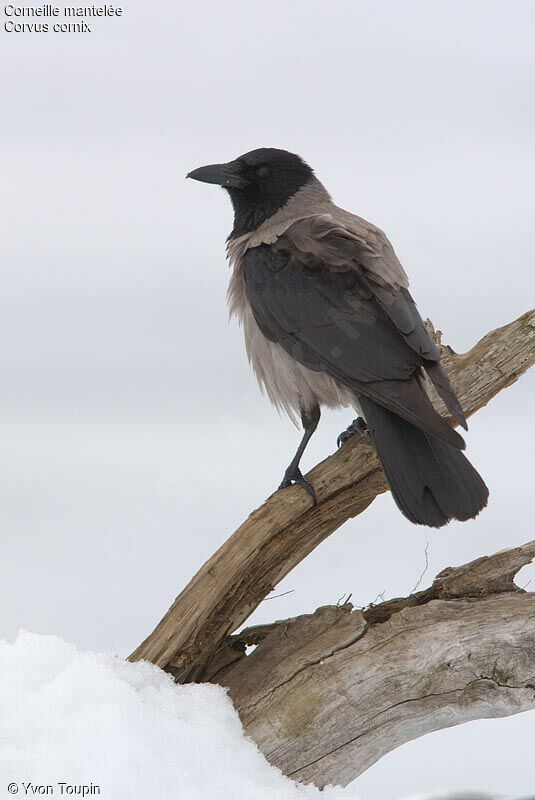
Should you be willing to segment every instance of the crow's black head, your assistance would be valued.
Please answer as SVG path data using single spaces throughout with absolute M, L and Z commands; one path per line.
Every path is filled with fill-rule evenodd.
M 194 179 L 223 186 L 229 192 L 235 212 L 234 228 L 231 237 L 253 230 L 287 203 L 290 198 L 313 177 L 313 171 L 300 156 L 281 149 L 261 148 L 247 153 L 228 163 L 211 165 L 194 170 L 187 176 Z

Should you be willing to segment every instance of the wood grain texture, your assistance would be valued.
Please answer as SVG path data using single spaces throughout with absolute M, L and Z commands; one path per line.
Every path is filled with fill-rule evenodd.
M 314 614 L 248 630 L 234 638 L 242 643 L 260 642 L 254 652 L 218 673 L 216 681 L 228 687 L 246 730 L 270 762 L 295 779 L 322 787 L 330 783 L 346 785 L 390 750 L 423 734 L 476 719 L 500 717 L 535 708 L 535 596 L 515 587 L 513 575 L 535 556 L 535 540 L 525 545 L 441 573 L 427 590 L 363 610 L 353 610 L 350 605 L 322 607 Z
M 328 536 L 348 519 L 361 513 L 386 487 L 382 472 L 372 447 L 356 437 L 314 468 L 307 476 L 316 488 L 319 504 L 312 508 L 310 498 L 301 487 L 293 487 L 277 492 L 252 514 L 198 572 L 180 594 L 156 628 L 132 654 L 130 660 L 149 660 L 170 672 L 180 681 L 201 680 L 207 672 L 214 674 L 216 658 L 221 668 L 240 653 L 230 653 L 226 637 L 239 628 L 267 594 L 301 561 Z M 535 312 L 531 311 L 511 323 L 488 334 L 466 354 L 458 355 L 446 347 L 441 347 L 445 367 L 468 416 L 485 405 L 500 391 L 511 384 L 535 362 Z

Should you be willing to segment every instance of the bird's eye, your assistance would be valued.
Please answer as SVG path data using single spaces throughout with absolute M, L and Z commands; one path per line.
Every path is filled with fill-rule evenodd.
M 267 166 L 262 166 L 257 169 L 257 173 L 258 177 L 264 178 L 265 177 L 269 174 L 269 170 Z

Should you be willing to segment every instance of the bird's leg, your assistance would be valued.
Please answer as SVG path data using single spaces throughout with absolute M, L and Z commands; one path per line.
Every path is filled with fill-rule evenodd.
M 352 438 L 355 434 L 359 434 L 363 438 L 369 443 L 372 443 L 371 436 L 366 422 L 362 417 L 358 417 L 337 437 L 337 446 L 341 447 L 348 439 Z
M 310 411 L 301 411 L 301 417 L 304 433 L 301 441 L 294 457 L 285 472 L 283 480 L 279 487 L 281 489 L 293 484 L 297 484 L 302 486 L 312 498 L 314 505 L 317 503 L 317 497 L 313 486 L 302 474 L 299 468 L 299 462 L 310 439 L 318 425 L 320 417 L 320 408 L 316 405 Z

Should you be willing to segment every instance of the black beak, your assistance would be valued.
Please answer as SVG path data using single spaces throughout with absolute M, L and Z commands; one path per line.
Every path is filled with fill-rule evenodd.
M 225 187 L 242 188 L 246 185 L 246 181 L 239 175 L 239 168 L 233 161 L 225 164 L 214 164 L 200 167 L 187 174 L 186 178 L 191 178 L 203 182 L 219 185 Z

